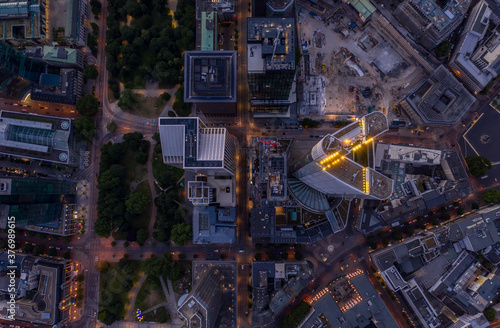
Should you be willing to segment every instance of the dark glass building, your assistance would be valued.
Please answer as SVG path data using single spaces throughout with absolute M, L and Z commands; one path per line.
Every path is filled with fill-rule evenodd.
M 250 93 L 251 109 L 256 116 L 289 116 L 289 106 L 295 102 L 294 88 L 294 80 L 296 67 L 295 58 L 295 22 L 293 18 L 269 17 L 271 18 L 248 18 L 247 48 L 248 68 L 248 81 Z

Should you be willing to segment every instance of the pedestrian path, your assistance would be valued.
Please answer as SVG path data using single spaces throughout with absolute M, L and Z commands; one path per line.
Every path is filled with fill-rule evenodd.
M 142 274 L 138 281 L 129 292 L 129 295 L 133 295 L 132 296 L 129 302 L 129 307 L 126 314 L 125 319 L 125 320 L 130 321 L 134 320 L 135 316 L 135 301 L 138 293 L 147 276 L 148 275 Z
M 163 302 L 161 303 L 160 303 L 150 308 L 145 311 L 142 311 L 143 315 L 144 314 L 154 311 L 163 306 L 165 306 L 166 309 L 167 307 L 167 302 Z
M 166 297 L 167 297 L 167 308 L 172 320 L 172 323 L 181 325 L 181 321 L 177 311 L 177 304 L 173 290 L 173 287 L 171 281 L 167 279 L 168 287 L 168 289 L 163 278 L 163 276 L 160 276 L 160 281 L 164 292 Z

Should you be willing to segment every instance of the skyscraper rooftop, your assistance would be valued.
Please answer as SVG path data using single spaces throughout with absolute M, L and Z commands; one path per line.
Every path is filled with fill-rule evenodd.
M 184 100 L 187 102 L 236 102 L 236 76 L 237 70 L 236 51 L 185 51 L 185 66 Z
M 5 111 L 0 112 L 0 153 L 36 159 L 63 164 L 70 164 L 70 144 L 71 120 L 56 117 L 36 115 Z
M 159 118 L 159 129 L 164 163 L 204 173 L 209 172 L 234 175 L 235 167 L 235 148 L 234 143 L 228 132 L 225 128 L 207 128 L 200 119 L 196 117 L 188 118 Z
M 325 136 L 313 149 L 294 165 L 294 176 L 304 183 L 326 195 L 378 199 L 387 199 L 392 193 L 393 181 L 368 166 L 366 157 L 373 139 L 388 129 L 387 117 L 382 112 L 374 112 L 367 115 L 336 132 Z

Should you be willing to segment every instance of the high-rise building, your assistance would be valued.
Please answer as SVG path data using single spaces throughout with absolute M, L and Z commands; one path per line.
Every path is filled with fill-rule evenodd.
M 76 183 L 72 183 L 61 181 L 7 178 L 0 178 L 0 213 L 2 214 L 0 220 L 0 227 L 5 228 L 7 223 L 6 218 L 12 216 L 16 217 L 16 226 L 20 228 L 60 235 L 70 235 L 76 233 L 76 229 L 77 221 L 74 214 L 76 210 L 75 198 L 76 192 Z
M 222 300 L 222 291 L 223 277 L 222 272 L 212 265 L 205 271 L 191 291 L 178 308 L 179 315 L 187 321 L 189 327 L 210 328 L 214 328 L 221 306 Z
M 0 42 L 0 68 L 6 69 L 24 79 L 34 83 L 38 82 L 41 74 L 44 70 L 44 65 L 38 61 L 36 61 L 26 57 L 23 53 L 14 49 L 10 46 L 4 42 Z M 0 84 L 4 83 L 0 79 Z
M 39 43 L 44 43 L 48 32 L 49 23 L 46 15 L 49 9 L 45 0 L 19 1 L 21 0 L 8 0 L 2 2 L 0 8 L 0 40 L 15 45 L 21 45 Z
M 268 17 L 294 17 L 294 0 L 270 0 L 266 2 L 266 13 Z
M 87 0 L 66 0 L 66 14 L 65 37 L 67 42 L 72 45 L 78 47 L 82 47 L 86 45 L 87 35 L 88 31 L 87 26 L 88 25 L 87 18 L 89 7 Z
M 432 0 L 405 0 L 399 4 L 394 12 L 394 16 L 399 20 L 404 27 L 410 31 L 418 42 L 428 50 L 432 49 L 446 39 L 458 26 L 462 21 L 471 1 L 469 0 L 458 0 L 447 1 L 440 0 L 436 1 Z
M 0 125 L 0 153 L 24 158 L 28 158 L 60 164 L 74 165 L 78 162 L 73 151 L 71 133 L 71 120 L 57 117 L 34 115 L 30 114 L 6 111 L 1 111 L 0 116 L 1 120 Z
M 441 65 L 427 78 L 421 81 L 398 105 L 411 117 L 413 121 L 428 124 L 456 124 L 477 99 L 455 78 L 451 72 Z
M 368 155 L 371 151 L 371 140 L 389 129 L 387 118 L 382 112 L 373 112 L 365 116 L 336 132 L 325 136 L 304 156 L 294 165 L 292 175 L 310 188 L 312 193 L 316 192 L 329 196 L 349 198 L 377 199 L 381 200 L 389 198 L 393 189 L 393 181 L 368 166 Z M 292 192 L 297 191 L 297 186 L 292 186 Z
M 233 140 L 226 128 L 216 127 L 206 127 L 204 123 L 197 117 L 174 118 L 167 118 L 161 117 L 159 120 L 159 131 L 160 135 L 163 159 L 164 163 L 177 167 L 207 175 L 225 175 L 234 176 L 236 168 L 236 148 Z
M 296 69 L 295 54 L 296 41 L 295 30 L 295 18 L 285 18 L 273 17 L 271 18 L 248 18 L 247 24 L 248 28 L 247 33 L 248 82 L 250 94 L 251 109 L 256 116 L 271 116 L 290 117 L 290 106 L 296 102 L 295 87 L 295 73 Z
M 17 252 L 12 263 L 12 255 L 5 250 L 0 250 L 0 321 L 6 322 L 11 314 L 17 326 L 47 326 L 54 327 L 65 326 L 73 317 L 71 312 L 76 295 L 73 282 L 75 264 L 70 261 L 52 258 L 37 257 Z M 16 276 L 11 278 L 8 274 L 13 265 L 16 269 Z M 11 297 L 15 302 L 9 304 Z M 13 313 L 8 309 L 14 309 Z M 12 288 L 16 290 L 13 293 Z M 27 323 L 19 323 L 19 321 Z
M 202 112 L 207 116 L 232 116 L 236 115 L 236 105 L 237 93 L 236 89 L 237 77 L 237 68 L 236 51 L 185 51 L 184 80 L 184 101 L 187 102 L 195 103 L 196 109 Z M 204 37 L 202 43 L 207 49 L 213 46 L 214 42 L 214 35 L 210 34 L 208 30 L 201 29 L 207 33 Z M 216 17 L 213 12 L 211 16 Z
M 472 92 L 479 92 L 494 78 L 500 73 L 500 33 L 499 26 L 489 31 L 488 28 L 491 23 L 490 17 L 494 14 L 487 2 L 483 0 L 478 3 L 472 10 L 465 27 L 462 35 L 449 62 L 449 66 L 459 80 Z

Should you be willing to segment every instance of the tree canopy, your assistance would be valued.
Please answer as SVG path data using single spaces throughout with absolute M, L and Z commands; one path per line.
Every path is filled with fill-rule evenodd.
M 473 157 L 466 157 L 465 159 L 470 172 L 474 177 L 479 178 L 485 175 L 486 175 L 487 171 L 492 167 L 491 162 L 486 157 L 480 156 L 475 156 Z
M 500 191 L 499 191 L 495 189 L 489 189 L 482 195 L 482 199 L 487 203 L 494 204 L 500 204 Z
M 126 206 L 127 212 L 134 214 L 141 214 L 149 205 L 149 197 L 143 193 L 135 192 L 131 194 L 129 198 L 126 202 Z
M 299 123 L 304 127 L 309 128 L 313 128 L 318 126 L 319 123 L 316 121 L 309 118 L 305 118 Z
M 92 119 L 85 117 L 82 117 L 75 119 L 73 123 L 75 136 L 76 136 L 77 140 L 88 142 L 91 142 L 95 135 L 96 131 L 96 127 L 94 122 Z
M 440 57 L 446 56 L 451 50 L 451 44 L 448 40 L 444 40 L 446 41 L 441 42 L 436 48 L 435 52 L 437 57 L 439 58 Z
M 487 307 L 483 312 L 483 313 L 488 321 L 492 322 L 495 321 L 495 310 L 491 307 Z
M 89 79 L 96 79 L 98 76 L 98 71 L 96 65 L 89 65 L 84 68 L 85 76 Z
M 176 244 L 181 246 L 186 244 L 190 241 L 192 237 L 192 233 L 191 226 L 185 223 L 181 223 L 177 224 L 172 227 L 171 236 L 171 240 L 175 242 Z
M 92 117 L 96 115 L 98 111 L 98 99 L 93 96 L 89 94 L 88 94 L 81 97 L 76 104 L 76 110 L 83 116 L 88 117 Z

